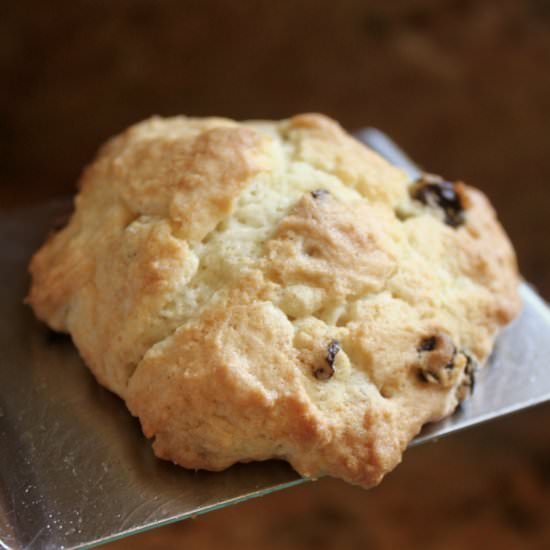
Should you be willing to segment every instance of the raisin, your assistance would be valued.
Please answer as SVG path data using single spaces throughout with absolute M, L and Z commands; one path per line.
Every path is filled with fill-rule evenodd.
M 331 194 L 330 193 L 328 190 L 324 189 L 318 189 L 311 192 L 311 196 L 315 199 L 322 198 L 327 196 Z
M 438 208 L 442 210 L 444 214 L 444 220 L 446 224 L 452 227 L 457 227 L 461 225 L 465 222 L 464 207 L 463 202 L 460 196 L 457 192 L 453 183 L 446 181 L 439 177 L 426 174 L 419 178 L 410 188 L 410 194 L 413 199 L 433 208 Z
M 337 354 L 340 350 L 340 344 L 338 340 L 334 339 L 329 343 L 327 350 L 326 362 L 332 367 L 334 363 Z
M 445 388 L 453 385 L 459 376 L 458 372 L 453 372 L 456 366 L 464 366 L 464 359 L 457 356 L 457 350 L 448 334 L 441 333 L 422 338 L 417 348 L 419 355 L 419 367 L 417 371 L 418 378 L 423 382 L 440 385 Z
M 327 348 L 327 354 L 325 358 L 326 364 L 322 366 L 315 369 L 313 373 L 315 377 L 319 380 L 326 380 L 330 379 L 333 375 L 335 370 L 334 367 L 334 363 L 337 355 L 340 350 L 340 344 L 338 340 L 332 339 Z
M 459 402 L 463 401 L 468 395 L 473 393 L 477 368 L 477 363 L 465 350 L 457 350 L 450 337 L 444 333 L 441 333 L 422 338 L 419 343 L 417 349 L 419 354 L 416 375 L 420 382 L 438 385 L 444 388 L 456 387 L 456 394 Z
M 464 369 L 464 378 L 462 383 L 458 390 L 459 394 L 459 399 L 462 401 L 466 396 L 468 392 L 471 396 L 473 394 L 475 387 L 477 368 L 477 364 L 471 356 L 464 352 L 462 352 L 466 358 L 466 365 Z
M 426 351 L 432 351 L 435 349 L 437 342 L 437 336 L 431 336 L 423 339 L 417 349 L 419 352 Z
M 469 362 L 466 371 L 469 377 L 469 380 L 470 394 L 473 394 L 475 388 L 476 382 L 476 377 L 477 369 L 474 364 L 470 357 L 468 357 Z
M 315 369 L 313 373 L 316 379 L 321 380 L 327 380 L 329 379 L 333 376 L 334 372 L 334 367 L 327 366 L 323 366 Z

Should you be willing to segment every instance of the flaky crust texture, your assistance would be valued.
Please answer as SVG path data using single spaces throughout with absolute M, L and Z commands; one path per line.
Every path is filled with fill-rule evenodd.
M 221 470 L 236 462 L 281 458 L 290 462 L 300 474 L 312 477 L 332 475 L 369 488 L 399 462 L 406 446 L 424 424 L 450 414 L 472 386 L 475 369 L 488 358 L 497 330 L 515 316 L 519 308 L 517 268 L 513 251 L 483 193 L 460 183 L 452 187 L 464 210 L 463 223 L 448 223 L 436 200 L 412 190 L 405 174 L 353 139 L 333 121 L 321 115 L 306 114 L 278 122 L 237 122 L 219 118 L 152 118 L 134 126 L 107 143 L 83 175 L 72 218 L 65 228 L 51 236 L 31 261 L 32 286 L 27 299 L 38 317 L 56 330 L 68 332 L 97 380 L 124 399 L 133 415 L 138 417 L 158 456 L 192 469 Z

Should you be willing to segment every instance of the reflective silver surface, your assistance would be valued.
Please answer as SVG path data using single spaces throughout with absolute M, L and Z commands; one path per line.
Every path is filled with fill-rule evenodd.
M 155 459 L 148 442 L 141 434 L 137 421 L 130 416 L 122 402 L 97 384 L 82 363 L 69 339 L 51 334 L 22 303 L 28 283 L 26 267 L 29 258 L 55 220 L 71 207 L 67 202 L 57 202 L 3 216 L 0 222 L 0 458 L 0 548 L 76 548 L 97 544 L 201 513 L 303 482 L 285 463 L 271 462 L 235 466 L 223 473 L 192 472 Z M 475 394 L 453 418 L 428 428 L 416 442 L 422 442 L 496 416 L 550 399 L 550 312 L 537 295 L 524 286 L 525 307 L 519 319 L 504 331 L 498 342 L 490 366 L 479 378 Z

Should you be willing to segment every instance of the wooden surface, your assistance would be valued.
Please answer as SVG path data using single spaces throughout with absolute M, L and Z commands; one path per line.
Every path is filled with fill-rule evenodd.
M 237 118 L 277 118 L 303 111 L 322 111 L 338 119 L 349 129 L 371 124 L 385 130 L 429 170 L 479 186 L 489 194 L 517 249 L 523 274 L 550 299 L 550 0 L 415 0 L 259 2 L 121 0 L 117 2 L 23 0 L 5 7 L 0 23 L 0 211 L 74 192 L 76 177 L 102 141 L 125 126 L 152 114 L 224 115 Z M 368 493 L 328 479 L 117 543 L 112 548 L 317 548 L 550 548 L 550 476 L 549 407 L 544 407 L 408 453 L 403 464 L 378 488 Z

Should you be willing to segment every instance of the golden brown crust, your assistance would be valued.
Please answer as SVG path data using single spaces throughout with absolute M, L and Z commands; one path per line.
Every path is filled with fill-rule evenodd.
M 295 284 L 303 284 L 318 288 L 330 288 L 334 300 L 381 291 L 385 281 L 396 268 L 396 260 L 392 251 L 392 244 L 384 234 L 384 212 L 377 212 L 371 205 L 360 203 L 353 209 L 335 201 L 327 191 L 315 199 L 310 192 L 303 196 L 290 214 L 281 220 L 272 239 L 267 244 L 267 262 L 275 279 L 284 286 Z
M 365 487 L 375 484 L 400 461 L 402 452 L 424 423 L 449 415 L 471 387 L 475 364 L 485 362 L 499 327 L 511 320 L 518 311 L 517 272 L 513 251 L 485 196 L 468 186 L 455 184 L 450 208 L 463 207 L 449 222 L 433 197 L 423 203 L 410 189 L 406 176 L 352 138 L 327 117 L 308 114 L 280 122 L 237 123 L 224 119 L 155 118 L 136 125 L 108 143 L 85 173 L 70 225 L 49 239 L 31 261 L 32 285 L 28 300 L 38 316 L 56 329 L 69 332 L 91 370 L 100 382 L 120 395 L 140 421 L 158 456 L 190 468 L 223 469 L 236 462 L 276 457 L 286 459 L 304 476 L 334 475 Z

